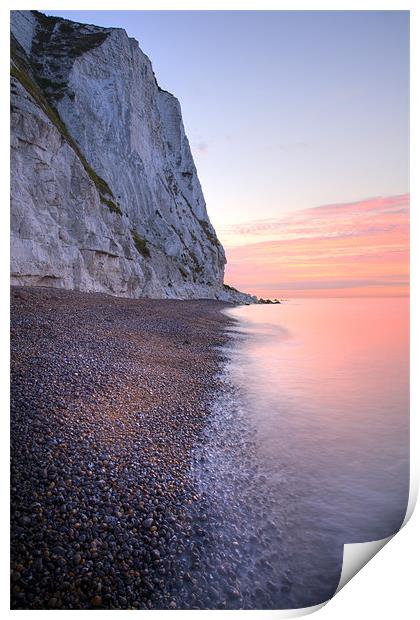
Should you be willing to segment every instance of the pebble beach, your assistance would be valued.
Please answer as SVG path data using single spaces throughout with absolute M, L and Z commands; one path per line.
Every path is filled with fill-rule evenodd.
M 222 351 L 230 319 L 219 311 L 226 305 L 216 301 L 136 300 L 70 291 L 13 287 L 11 294 L 11 609 L 176 609 L 182 599 L 179 595 L 188 584 L 191 608 L 200 597 L 185 566 L 198 570 L 200 537 L 206 532 L 191 516 L 199 499 L 189 474 L 192 451 L 200 437 L 212 397 L 219 387 L 218 374 L 224 360 Z

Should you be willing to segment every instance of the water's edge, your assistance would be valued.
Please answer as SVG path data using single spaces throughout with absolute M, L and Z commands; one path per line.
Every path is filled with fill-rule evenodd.
M 269 483 L 268 477 L 258 461 L 255 446 L 255 429 L 247 413 L 245 402 L 240 386 L 234 383 L 231 370 L 235 355 L 240 355 L 241 343 L 253 337 L 242 330 L 241 322 L 222 310 L 231 319 L 232 325 L 226 328 L 229 340 L 220 350 L 225 361 L 217 379 L 218 389 L 208 407 L 209 415 L 201 440 L 193 452 L 190 474 L 199 499 L 191 508 L 191 521 L 197 524 L 197 539 L 191 542 L 190 555 L 184 559 L 184 571 L 191 576 L 195 589 L 202 587 L 201 601 L 191 600 L 187 581 L 183 605 L 222 609 L 302 609 L 302 604 L 294 597 L 291 570 L 293 551 L 284 535 L 287 524 L 286 514 L 282 524 L 275 509 L 279 501 Z M 307 610 L 328 600 L 329 596 L 308 603 Z M 337 584 L 333 583 L 330 588 L 332 594 Z M 285 503 L 293 498 L 283 497 Z
M 221 365 L 215 391 L 207 404 L 208 415 L 198 444 L 193 451 L 190 475 L 199 500 L 191 506 L 191 520 L 199 525 L 199 538 L 194 541 L 193 577 L 204 597 L 195 603 L 208 608 L 247 609 L 306 609 L 331 599 L 339 585 L 345 545 L 383 539 L 399 530 L 405 515 L 408 493 L 407 336 L 403 301 L 359 300 L 299 300 L 274 307 L 238 307 L 222 310 L 228 318 L 223 345 L 219 347 Z

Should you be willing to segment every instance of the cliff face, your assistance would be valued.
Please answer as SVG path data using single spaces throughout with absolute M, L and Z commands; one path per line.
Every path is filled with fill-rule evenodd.
M 245 302 L 252 301 L 251 297 L 233 291 L 223 286 L 225 254 L 207 215 L 206 206 L 182 121 L 180 106 L 176 98 L 158 87 L 149 59 L 140 49 L 137 42 L 120 29 L 108 29 L 76 23 L 30 11 L 12 11 L 11 178 L 11 228 L 12 284 L 49 286 L 107 293 L 129 297 L 219 298 Z

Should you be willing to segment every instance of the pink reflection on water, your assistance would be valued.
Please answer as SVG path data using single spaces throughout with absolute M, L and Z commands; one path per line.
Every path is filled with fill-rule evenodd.
M 279 306 L 253 306 L 236 309 L 233 315 L 246 321 L 248 330 L 262 337 L 247 342 L 246 349 L 253 361 L 253 370 L 269 392 L 275 387 L 273 396 L 277 399 L 283 389 L 285 394 L 306 397 L 318 406 L 318 416 L 329 424 L 341 424 L 344 413 L 350 414 L 354 422 L 362 422 L 365 415 L 365 408 L 375 404 L 376 415 L 381 416 L 380 404 L 394 402 L 396 407 L 395 416 L 407 415 L 408 389 L 408 351 L 409 347 L 408 318 L 409 303 L 407 298 L 357 299 L 327 299 L 294 300 Z M 347 410 L 352 403 L 359 403 L 364 407 Z M 352 426 L 343 424 L 348 431 Z
M 409 469 L 409 357 L 408 321 L 409 303 L 407 298 L 318 299 L 295 299 L 282 305 L 240 307 L 229 311 L 249 337 L 239 342 L 233 353 L 231 372 L 234 382 L 240 387 L 250 422 L 254 425 L 258 458 L 277 496 L 276 523 L 286 534 L 287 547 L 294 550 L 290 561 L 295 580 L 296 601 L 306 593 L 314 595 L 322 582 L 328 591 L 340 577 L 342 544 L 381 539 L 397 531 L 404 517 L 408 495 Z

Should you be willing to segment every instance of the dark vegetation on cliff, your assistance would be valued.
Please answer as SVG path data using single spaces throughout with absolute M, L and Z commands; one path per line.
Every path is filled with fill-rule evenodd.
M 11 77 L 17 79 L 32 98 L 38 105 L 55 126 L 63 138 L 73 150 L 76 154 L 90 178 L 94 183 L 101 197 L 102 202 L 107 205 L 112 212 L 122 215 L 121 209 L 115 203 L 113 194 L 106 181 L 97 174 L 90 165 L 81 151 L 79 147 L 70 134 L 65 124 L 53 104 L 48 100 L 44 90 L 45 86 L 45 80 L 36 76 L 33 64 L 27 57 L 23 49 L 12 34 L 11 37 Z

